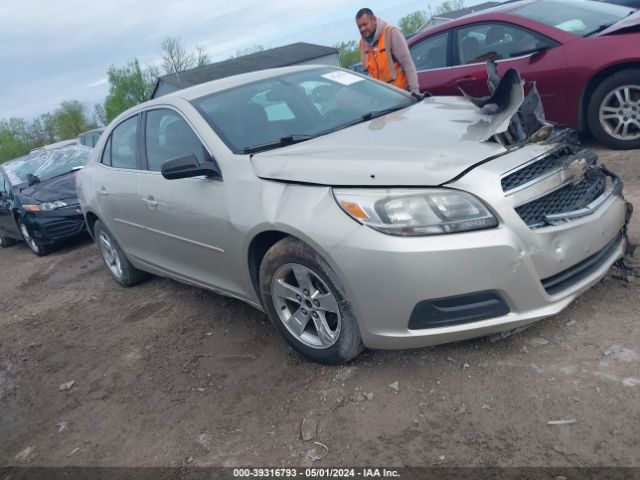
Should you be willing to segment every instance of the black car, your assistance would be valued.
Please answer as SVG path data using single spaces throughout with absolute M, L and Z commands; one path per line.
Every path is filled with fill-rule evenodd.
M 75 174 L 77 170 L 86 164 L 92 149 L 79 144 L 54 150 L 39 150 L 0 165 L 0 246 L 6 247 L 22 239 L 38 257 L 48 254 L 52 247 L 64 241 L 82 234 L 87 231 L 76 193 Z

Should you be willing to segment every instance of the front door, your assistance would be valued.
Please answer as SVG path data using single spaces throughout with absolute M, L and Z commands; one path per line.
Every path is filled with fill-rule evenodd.
M 418 73 L 418 79 L 421 92 L 428 92 L 434 95 L 456 95 L 460 93 L 456 91 L 452 91 L 450 86 L 452 71 L 448 46 L 449 42 L 450 32 L 444 32 L 426 38 L 410 46 L 410 52 Z
M 22 238 L 20 234 L 12 215 L 12 200 L 10 192 L 8 180 L 7 180 L 4 175 L 0 170 L 0 233 L 4 236 L 16 239 Z
M 232 235 L 226 215 L 225 183 L 221 180 L 202 177 L 168 180 L 160 174 L 161 163 L 173 158 L 194 155 L 200 163 L 213 161 L 212 157 L 192 128 L 178 111 L 166 108 L 146 111 L 143 155 L 147 169 L 139 175 L 138 197 L 129 214 L 133 215 L 132 222 L 146 226 L 143 234 L 138 236 L 137 242 L 144 251 L 144 260 L 153 265 L 183 278 L 229 291 L 239 291 L 239 286 L 232 284 L 237 275 L 229 275 L 225 268 L 225 257 Z

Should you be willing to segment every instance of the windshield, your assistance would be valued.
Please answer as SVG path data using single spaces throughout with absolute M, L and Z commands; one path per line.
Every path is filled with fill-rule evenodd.
M 372 113 L 403 108 L 416 102 L 411 96 L 353 73 L 333 68 L 320 68 L 290 73 L 243 85 L 197 99 L 192 102 L 232 151 L 239 154 L 251 151 L 253 147 L 267 144 L 271 149 L 298 141 L 303 141 L 369 119 Z
M 544 0 L 529 4 L 509 12 L 551 26 L 566 32 L 581 36 L 587 36 L 613 24 L 629 15 L 631 10 L 627 7 L 602 2 L 578 0 Z
M 35 151 L 25 156 L 3 164 L 3 168 L 7 175 L 12 185 L 15 185 L 27 182 L 27 175 L 30 174 L 36 176 L 42 180 L 66 173 L 74 169 L 85 165 L 92 150 L 82 145 L 74 145 L 74 146 L 53 150 L 41 150 Z

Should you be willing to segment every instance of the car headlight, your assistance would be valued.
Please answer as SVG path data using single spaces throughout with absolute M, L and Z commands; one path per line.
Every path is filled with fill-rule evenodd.
M 52 202 L 47 202 L 40 204 L 29 204 L 23 205 L 24 210 L 28 212 L 32 212 L 49 211 L 68 206 L 67 202 L 61 201 L 56 201 Z
M 445 189 L 411 190 L 379 190 L 333 189 L 334 197 L 342 209 L 354 219 L 376 230 L 390 235 L 407 236 L 422 236 L 461 232 L 491 228 L 498 225 L 497 219 L 479 199 L 470 194 L 461 191 Z

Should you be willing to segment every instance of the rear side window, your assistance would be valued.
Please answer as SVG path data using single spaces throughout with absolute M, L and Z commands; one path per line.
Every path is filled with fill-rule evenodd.
M 146 152 L 149 171 L 160 171 L 160 167 L 165 161 L 175 158 L 183 157 L 191 154 L 195 155 L 199 163 L 203 163 L 208 159 L 208 155 L 204 147 L 192 129 L 187 123 L 177 112 L 167 109 L 160 109 L 147 112 L 146 121 Z
M 125 121 L 116 127 L 113 131 L 110 139 L 103 155 L 103 163 L 111 166 L 117 168 L 133 169 L 137 168 L 137 150 L 138 128 L 138 117 L 136 116 Z M 105 157 L 108 153 L 110 157 L 110 163 Z

